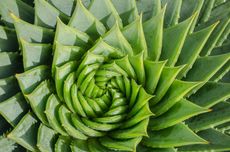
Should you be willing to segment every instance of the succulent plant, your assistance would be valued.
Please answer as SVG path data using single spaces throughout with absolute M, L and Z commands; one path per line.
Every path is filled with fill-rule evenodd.
M 230 96 L 230 82 L 229 78 L 230 60 L 230 41 L 229 37 L 230 29 L 230 1 L 219 0 L 62 0 L 0 0 L 0 142 L 0 152 L 16 151 L 69 152 L 108 152 L 112 151 L 163 152 L 230 151 L 230 104 L 228 100 Z

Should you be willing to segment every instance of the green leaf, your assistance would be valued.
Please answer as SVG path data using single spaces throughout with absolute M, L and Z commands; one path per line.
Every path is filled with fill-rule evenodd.
M 145 37 L 142 24 L 142 16 L 140 16 L 133 22 L 122 29 L 122 33 L 126 39 L 132 47 L 134 55 L 136 55 L 142 52 L 144 52 L 144 58 L 146 58 L 148 54 L 147 49 L 147 45 L 145 39 Z
M 60 0 L 48 0 L 48 2 L 54 6 L 59 10 L 68 16 L 72 16 L 71 15 L 75 7 L 75 1 L 73 0 L 64 0 L 66 1 Z
M 184 79 L 188 81 L 207 81 L 223 66 L 230 58 L 230 54 L 223 54 L 221 55 L 212 56 L 202 57 L 198 58 L 194 64 L 191 70 L 189 71 Z
M 162 100 L 161 101 L 161 102 L 155 105 L 150 108 L 153 112 L 155 114 L 158 116 L 161 115 L 167 111 L 174 105 L 178 102 L 188 93 L 197 86 L 201 84 L 202 83 L 196 82 L 189 82 L 177 80 L 175 80 L 172 84 Z
M 206 130 L 204 129 L 213 128 L 211 127 L 216 126 L 226 122 L 229 122 L 230 120 L 229 116 L 230 112 L 230 103 L 226 102 L 222 102 L 212 107 L 212 111 L 207 113 L 202 114 L 195 117 L 194 117 L 187 122 L 190 128 L 191 128 L 195 131 Z
M 220 83 L 212 82 L 208 82 L 201 88 L 200 88 L 198 92 L 197 92 L 188 99 L 199 105 L 203 107 L 209 108 L 222 101 L 226 101 L 229 97 L 230 99 L 230 84 L 228 83 Z
M 64 14 L 57 9 L 46 1 L 47 0 L 35 0 L 35 19 L 34 24 L 40 26 L 48 28 L 55 28 L 57 21 L 57 17 L 58 17 L 64 21 L 64 22 L 68 22 L 69 18 Z
M 179 146 L 194 144 L 207 144 L 207 142 L 194 133 L 185 125 L 181 123 L 178 124 L 173 126 L 172 127 L 157 131 L 150 131 L 149 134 L 149 138 L 147 137 L 145 137 L 142 141 L 143 144 L 148 147 L 157 148 L 169 148 Z
M 173 106 L 170 110 L 158 117 L 150 119 L 149 128 L 153 130 L 160 130 L 165 128 L 170 127 L 189 118 L 194 116 L 208 111 L 209 110 L 196 105 L 185 99 L 181 99 L 180 101 Z
M 88 136 L 93 137 L 100 137 L 105 135 L 105 133 L 100 131 L 95 130 L 91 128 L 84 124 L 84 123 L 79 116 L 73 114 L 71 115 L 71 119 L 72 121 L 74 126 L 83 133 Z
M 137 17 L 138 16 L 138 12 L 136 4 L 136 1 L 134 0 L 112 0 L 112 2 L 121 19 L 122 19 L 122 22 L 124 26 L 129 24 L 133 22 Z
M 90 152 L 110 152 L 113 150 L 110 150 L 105 147 L 101 144 L 97 138 L 92 138 L 88 139 L 88 148 Z
M 216 75 L 213 75 L 211 79 L 210 80 L 210 81 L 214 81 L 217 82 L 221 80 L 230 70 L 230 61 L 229 61 L 223 65 L 215 74 Z
M 59 136 L 59 138 L 58 138 L 56 143 L 55 146 L 55 152 L 70 152 L 71 151 L 70 146 L 71 142 L 71 138 L 67 136 Z
M 183 66 L 179 66 L 175 67 L 164 67 L 161 74 L 159 81 L 157 85 L 157 87 L 154 93 L 155 95 L 152 99 L 151 101 L 150 99 L 150 105 L 153 105 L 157 103 L 162 99 L 169 88 L 174 81 L 179 72 L 185 67 Z
M 174 26 L 168 28 L 164 30 L 163 37 L 163 48 L 162 50 L 160 59 L 163 60 L 168 60 L 167 65 L 170 66 L 174 66 L 177 61 L 183 46 L 187 35 L 190 27 L 193 21 L 197 14 L 195 14 L 186 20 Z
M 120 29 L 118 24 L 114 24 L 114 25 L 107 33 L 102 36 L 103 40 L 107 43 L 115 48 L 117 48 L 121 50 L 124 54 L 133 55 L 133 51 L 131 46 L 127 40 L 125 38 Z
M 76 29 L 66 25 L 59 19 L 57 19 L 57 24 L 55 36 L 54 41 L 55 43 L 58 42 L 61 44 L 66 45 L 78 46 L 84 49 L 88 48 L 91 42 L 91 40 L 89 36 L 87 34 L 80 31 Z M 68 37 L 65 36 L 68 35 Z
M 131 64 L 133 69 L 134 69 L 136 77 L 137 77 L 136 81 L 140 84 L 143 84 L 144 86 L 146 77 L 145 74 L 145 73 L 148 73 L 146 72 L 145 72 L 144 57 L 144 52 L 142 52 L 136 55 L 132 56 L 129 57 L 129 61 Z
M 43 123 L 49 126 L 48 123 L 45 113 L 44 113 L 47 100 L 49 96 L 52 92 L 52 90 L 50 82 L 48 80 L 44 80 L 46 81 L 41 82 L 31 93 L 25 96 L 28 100 L 30 104 L 33 111 L 36 115 L 42 122 Z
M 133 126 L 131 128 L 119 129 L 111 132 L 109 136 L 113 137 L 111 138 L 120 139 L 126 139 L 135 138 L 143 136 L 148 136 L 147 129 L 149 121 L 148 117 L 147 119 L 145 119 Z
M 53 94 L 51 94 L 48 99 L 46 105 L 46 107 L 44 113 L 45 113 L 50 126 L 56 131 L 62 135 L 66 136 L 68 135 L 64 129 L 61 125 L 60 119 L 58 114 L 58 110 L 61 105 L 59 100 L 57 96 Z
M 228 151 L 230 150 L 230 146 L 229 144 L 230 140 L 230 136 L 224 134 L 214 129 L 207 129 L 209 130 L 202 131 L 198 133 L 198 135 L 205 139 L 209 142 L 209 144 L 203 145 L 192 145 L 179 148 L 179 151 L 184 152 L 204 151 Z
M 14 51 L 18 50 L 18 45 L 17 38 L 15 30 L 11 29 L 6 27 L 0 26 L 0 52 L 7 51 Z M 15 45 L 12 45 L 13 44 Z
M 77 46 L 73 46 L 63 45 L 58 42 L 56 42 L 54 53 L 54 55 L 52 63 L 52 73 L 54 76 L 56 66 L 61 66 L 66 63 L 66 62 L 75 60 L 78 61 L 80 60 L 84 52 L 85 51 L 81 49 L 81 48 Z
M 47 66 L 43 65 L 42 66 L 38 66 L 32 69 L 25 72 L 24 73 L 16 74 L 16 77 L 18 81 L 20 88 L 24 95 L 27 94 L 31 93 L 41 82 L 50 77 L 50 70 Z
M 159 80 L 161 77 L 162 72 L 166 63 L 168 62 L 166 61 L 154 62 L 149 60 L 145 60 L 144 63 L 146 78 L 145 77 L 146 81 L 146 82 L 144 87 L 148 93 L 152 94 L 154 93 L 157 86 L 159 82 Z M 154 73 L 154 77 L 153 75 Z
M 163 34 L 163 27 L 164 15 L 166 7 L 164 7 L 161 11 L 150 19 L 148 21 L 144 22 L 143 27 L 145 38 L 147 44 L 148 52 L 148 59 L 150 60 L 157 61 L 159 60 L 162 48 Z
M 13 76 L 8 77 L 3 79 L 0 79 L 0 103 L 5 100 L 14 95 L 20 90 L 19 86 L 18 86 L 16 78 Z
M 71 144 L 71 151 L 74 152 L 89 152 L 88 145 L 87 141 L 83 140 L 77 140 L 79 139 L 72 141 Z
M 72 72 L 76 70 L 77 66 L 77 65 L 76 61 L 70 61 L 72 62 L 68 62 L 60 67 L 56 67 L 55 78 L 55 83 L 56 89 L 58 96 L 61 99 L 59 100 L 63 100 L 63 88 L 64 82 L 68 75 Z
M 202 24 L 196 28 L 198 29 L 211 24 L 218 21 L 219 23 L 215 29 L 210 36 L 207 42 L 203 48 L 200 54 L 202 56 L 206 56 L 210 55 L 210 54 L 212 50 L 217 44 L 218 41 L 225 29 L 228 25 L 230 22 L 230 18 L 225 16 L 221 18 L 214 18 L 214 20 L 210 20 L 208 23 L 204 23 L 202 26 Z
M 1 151 L 8 152 L 16 151 L 17 147 L 17 146 L 14 141 L 7 138 L 3 136 L 0 136 L 0 143 Z
M 189 35 L 187 37 L 185 41 L 184 45 L 182 49 L 179 57 L 177 61 L 176 65 L 181 65 L 186 64 L 185 68 L 182 70 L 178 76 L 178 78 L 181 78 L 186 75 L 186 74 L 192 67 L 194 63 L 199 55 L 200 52 L 204 46 L 208 39 L 210 35 L 216 26 L 218 24 L 216 23 L 206 28 L 201 30 L 201 31 L 196 32 Z
M 147 147 L 143 145 L 139 144 L 137 148 L 137 151 L 140 152 L 151 152 L 149 151 L 156 152 L 177 152 L 177 150 L 173 148 L 153 148 Z
M 205 0 L 201 10 L 201 11 L 200 15 L 201 13 L 200 19 L 199 19 L 201 23 L 203 23 L 207 21 L 208 21 L 209 18 L 212 10 L 214 6 L 216 0 Z
M 126 72 L 128 76 L 135 80 L 137 79 L 136 73 L 135 73 L 134 69 L 129 60 L 128 55 L 126 55 L 126 56 L 120 59 L 115 60 L 115 63 Z
M 42 124 L 41 123 L 38 129 L 37 141 L 37 145 L 38 149 L 42 152 L 52 152 L 54 151 L 54 147 L 57 139 L 58 138 L 58 134 L 52 129 L 51 129 L 46 126 Z
M 105 57 L 115 59 L 120 58 L 124 56 L 124 53 L 120 50 L 111 46 L 105 42 L 102 38 L 100 38 L 96 41 L 96 45 L 95 43 L 94 46 L 89 49 L 88 52 L 92 52 L 92 53 L 97 55 L 101 55 Z
M 31 43 L 24 41 L 26 40 L 21 39 L 22 51 L 23 58 L 23 62 L 24 70 L 26 71 L 33 68 L 34 67 L 41 65 L 49 65 L 50 63 L 51 58 L 52 50 L 51 44 Z
M 27 149 L 31 151 L 33 151 L 37 150 L 36 146 L 37 140 L 37 133 L 39 125 L 39 123 L 35 117 L 30 112 L 26 114 L 17 125 L 7 136 L 7 138 L 9 138 L 16 142 Z
M 34 25 L 24 21 L 13 14 L 11 12 L 11 17 L 13 18 L 14 22 L 14 24 L 16 31 L 19 42 L 20 42 L 21 38 L 22 39 L 26 40 L 27 42 L 38 43 L 49 43 L 53 42 L 54 32 L 53 30 L 49 29 Z
M 71 112 L 63 105 L 61 105 L 58 112 L 59 114 L 59 118 L 60 116 L 61 123 L 64 128 L 69 135 L 75 138 L 83 140 L 85 140 L 89 137 L 86 136 L 75 127 L 73 125 L 71 121 Z
M 68 24 L 68 25 L 77 29 L 81 31 L 86 33 L 91 36 L 92 39 L 96 39 L 102 35 L 106 32 L 106 28 L 104 26 L 94 15 L 95 14 L 90 13 L 89 10 L 86 9 L 84 5 L 83 5 L 81 0 L 77 0 L 77 4 L 72 16 Z
M 15 74 L 16 72 L 20 72 L 21 71 L 20 56 L 18 53 L 6 52 L 0 52 L 0 79 L 8 77 Z
M 161 0 L 161 5 L 163 6 L 167 5 L 167 10 L 166 8 L 164 23 L 164 27 L 168 27 L 178 24 L 179 19 L 180 15 L 181 8 L 182 2 L 182 0 Z
M 99 139 L 100 143 L 104 146 L 110 149 L 114 149 L 124 151 L 135 151 L 135 150 L 137 146 L 140 142 L 142 138 L 140 137 L 130 139 L 122 140 L 115 140 L 111 138 L 107 137 L 103 137 Z
M 105 25 L 107 29 L 108 29 L 112 28 L 115 23 L 116 23 L 120 26 L 118 27 L 122 27 L 122 20 L 121 20 L 119 15 L 112 3 L 111 1 L 105 0 L 95 0 L 93 1 L 92 1 L 89 7 L 89 11 Z M 101 9 L 98 9 L 99 8 Z
M 20 17 L 21 19 L 26 21 L 30 23 L 33 23 L 34 19 L 34 10 L 33 8 L 22 1 L 20 0 L 9 0 L 11 1 L 0 0 L 0 13 L 2 17 L 2 19 L 6 24 L 8 26 L 13 27 L 13 21 L 11 17 L 9 12 L 11 12 L 15 14 L 15 15 Z
M 205 0 L 196 0 L 198 1 L 190 0 L 186 0 L 182 1 L 182 3 L 180 15 L 180 20 L 182 21 L 188 18 L 193 15 L 196 11 L 198 15 L 195 18 L 192 24 L 190 29 L 190 33 L 192 33 L 198 21 L 198 17 L 201 15 L 200 12 Z
M 25 114 L 27 111 L 29 106 L 27 105 L 26 101 L 21 93 L 17 93 L 17 94 L 10 98 L 0 103 L 0 113 L 12 126 L 16 126 L 21 119 Z

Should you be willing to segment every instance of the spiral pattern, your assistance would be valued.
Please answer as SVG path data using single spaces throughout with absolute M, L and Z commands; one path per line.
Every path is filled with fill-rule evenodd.
M 33 151 L 52 152 L 79 151 L 90 152 L 135 151 L 142 152 L 157 151 L 155 152 L 175 151 L 179 146 L 179 151 L 188 151 L 213 150 L 220 151 L 230 148 L 226 141 L 230 141 L 226 126 L 228 127 L 230 103 L 222 100 L 230 97 L 229 91 L 230 87 L 228 83 L 219 83 L 220 79 L 228 72 L 230 56 L 224 48 L 220 47 L 228 37 L 230 20 L 221 9 L 226 10 L 229 2 L 218 3 L 212 13 L 210 14 L 214 1 L 202 0 L 197 1 L 189 0 L 144 0 L 140 1 L 132 0 L 64 0 L 34 0 L 34 4 L 26 0 L 13 0 L 6 3 L 0 0 L 0 14 L 6 27 L 0 28 L 0 121 L 2 121 L 2 116 L 13 128 L 6 136 L 9 144 L 20 144 L 19 151 L 26 149 Z M 207 146 L 208 141 L 215 144 L 216 138 L 224 140 L 221 146 L 211 144 Z M 1 52 L 7 50 L 17 50 L 21 52 Z M 1 88 L 8 93 L 2 97 Z M 225 130 L 224 135 L 219 131 Z

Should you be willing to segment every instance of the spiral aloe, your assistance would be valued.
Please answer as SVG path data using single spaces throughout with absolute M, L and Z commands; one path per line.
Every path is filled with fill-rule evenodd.
M 111 151 L 164 152 L 171 152 L 178 151 L 182 152 L 209 151 L 230 151 L 230 104 L 228 100 L 230 96 L 229 71 L 229 66 L 230 1 L 220 0 L 33 0 L 0 0 L 0 147 L 0 151 L 36 151 L 47 152 L 51 151 L 60 152 L 107 152 Z

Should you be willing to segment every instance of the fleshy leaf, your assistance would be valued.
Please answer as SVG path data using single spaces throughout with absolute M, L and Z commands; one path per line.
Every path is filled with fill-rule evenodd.
M 52 49 L 51 44 L 32 43 L 26 42 L 26 41 L 22 39 L 21 42 L 22 48 L 23 60 L 23 64 L 25 71 L 26 71 L 34 67 L 41 65 L 49 65 L 51 60 L 50 58 L 52 53 Z
M 203 107 L 209 108 L 218 103 L 222 101 L 226 101 L 229 97 L 230 99 L 230 84 L 226 83 L 225 83 L 207 82 L 203 87 L 199 89 L 200 90 L 188 99 L 199 105 Z
M 178 59 L 179 55 L 181 51 L 187 35 L 190 27 L 194 18 L 197 14 L 195 14 L 186 20 L 174 26 L 168 28 L 164 30 L 163 37 L 163 48 L 162 50 L 160 59 L 163 60 L 168 60 L 167 65 L 170 66 L 174 66 Z
M 206 130 L 204 129 L 213 128 L 211 127 L 216 126 L 226 122 L 229 122 L 230 120 L 229 116 L 230 110 L 230 104 L 227 102 L 222 102 L 212 107 L 212 111 L 207 113 L 202 114 L 195 117 L 194 117 L 187 122 L 190 128 L 191 128 L 195 131 Z
M 44 124 L 48 125 L 48 122 L 45 113 L 44 113 L 47 100 L 49 96 L 52 92 L 52 90 L 50 82 L 47 80 L 46 80 L 42 82 L 33 90 L 33 92 L 27 95 L 26 96 L 26 100 L 27 98 L 29 102 L 33 111 L 36 115 Z
M 21 93 L 17 93 L 16 95 L 0 103 L 0 113 L 12 126 L 16 126 L 18 123 L 20 121 L 27 111 L 29 106 L 28 106 L 26 101 Z
M 52 152 L 54 151 L 54 147 L 58 136 L 56 132 L 52 129 L 51 129 L 46 126 L 42 124 L 40 124 L 40 127 L 38 129 L 37 141 L 37 145 L 38 149 L 42 152 Z
M 77 4 L 72 16 L 68 24 L 68 25 L 77 29 L 88 34 L 89 35 L 94 39 L 96 39 L 100 36 L 104 34 L 106 31 L 106 29 L 102 23 L 91 13 L 86 9 L 84 5 L 83 5 L 81 0 L 77 0 Z
M 35 151 L 37 148 L 36 149 L 37 137 L 37 133 L 39 125 L 39 123 L 35 117 L 30 113 L 27 113 L 21 120 L 17 125 L 7 136 L 9 138 L 13 140 L 27 149 L 31 151 Z
M 89 7 L 89 11 L 105 25 L 107 29 L 108 29 L 112 28 L 115 23 L 119 24 L 119 27 L 122 27 L 122 20 L 120 18 L 118 13 L 114 7 L 111 1 L 105 0 L 93 0 Z
M 50 4 L 45 0 L 35 0 L 35 22 L 34 20 L 35 25 L 36 25 L 48 28 L 55 28 L 57 21 L 57 16 L 65 22 L 69 21 L 68 20 L 68 17 L 53 6 Z
M 147 45 L 145 39 L 145 37 L 142 24 L 142 16 L 140 16 L 133 22 L 122 29 L 122 33 L 126 39 L 130 44 L 132 47 L 134 55 L 136 55 L 142 52 L 143 50 L 144 54 L 144 58 L 146 58 L 148 54 L 147 49 Z
M 160 57 L 162 47 L 163 35 L 163 25 L 165 9 L 167 8 L 165 8 L 162 10 L 157 14 L 143 24 L 144 33 L 147 45 L 148 51 L 148 56 L 149 60 L 158 61 Z
M 203 145 L 194 145 L 186 146 L 179 148 L 179 151 L 182 152 L 186 152 L 203 151 L 229 151 L 230 149 L 230 144 L 229 146 L 230 138 L 229 136 L 218 131 L 214 129 L 207 129 L 209 130 L 202 131 L 198 133 L 198 135 L 207 140 L 208 142 L 209 140 L 209 144 Z
M 10 16 L 9 12 L 11 12 L 18 16 L 24 20 L 28 22 L 33 23 L 34 19 L 34 10 L 33 8 L 22 1 L 20 0 L 12 0 L 10 1 L 0 0 L 0 13 L 4 22 L 8 25 L 8 26 L 13 27 L 13 21 L 11 17 Z
M 149 137 L 150 138 L 146 137 L 142 140 L 142 143 L 148 147 L 157 148 L 167 148 L 179 146 L 194 144 L 207 144 L 207 142 L 203 139 L 198 136 L 194 133 L 185 125 L 181 123 L 178 124 L 173 126 L 172 127 L 157 131 L 150 131 L 149 133 Z M 165 138 L 162 138 L 163 137 Z
M 175 80 L 170 87 L 163 99 L 157 104 L 151 107 L 152 112 L 158 116 L 163 114 L 163 113 L 167 111 L 175 104 L 181 100 L 184 96 L 201 83 L 195 82 L 189 82 L 177 80 Z
M 209 110 L 196 105 L 185 99 L 183 99 L 177 103 L 168 111 L 162 115 L 160 116 L 155 118 L 151 118 L 150 121 L 149 128 L 153 130 L 159 130 L 172 126 L 189 118 L 194 116 L 208 111 Z
M 211 33 L 214 29 L 216 27 L 217 23 L 216 23 L 202 30 L 191 34 L 187 36 L 187 37 L 184 44 L 177 62 L 176 65 L 181 65 L 186 64 L 185 68 L 180 72 L 180 75 L 178 75 L 178 78 L 181 78 L 186 75 L 186 74 L 192 66 L 196 60 L 199 55 L 199 54 L 209 37 Z
M 32 92 L 42 81 L 49 78 L 49 70 L 50 70 L 47 66 L 41 65 L 43 66 L 38 66 L 32 69 L 25 72 L 24 73 L 16 74 L 16 77 L 18 81 L 20 87 L 23 93 L 24 94 L 28 94 Z

